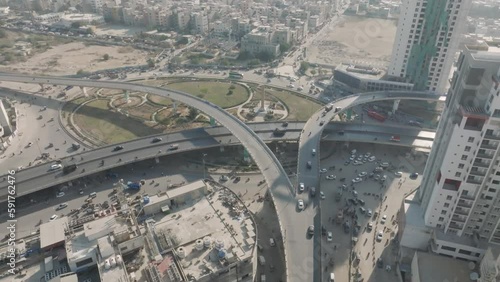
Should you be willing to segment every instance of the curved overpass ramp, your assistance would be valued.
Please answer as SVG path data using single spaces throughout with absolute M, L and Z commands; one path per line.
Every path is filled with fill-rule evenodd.
M 305 125 L 299 141 L 299 151 L 297 171 L 298 176 L 297 183 L 304 183 L 306 186 L 319 187 L 319 169 L 320 161 L 319 157 L 314 158 L 311 153 L 312 149 L 317 149 L 317 155 L 320 155 L 319 148 L 322 133 L 327 123 L 336 115 L 340 114 L 348 109 L 365 103 L 389 100 L 413 100 L 436 101 L 445 101 L 445 97 L 426 92 L 394 91 L 381 91 L 348 96 L 331 102 L 332 110 L 325 112 L 326 106 L 311 116 Z M 303 252 L 313 254 L 314 260 L 311 268 L 304 268 L 300 271 L 305 272 L 310 274 L 305 281 L 309 281 L 320 282 L 322 277 L 321 252 L 321 236 L 314 236 L 314 244 L 309 244 L 307 249 Z M 313 216 L 301 226 L 295 228 L 304 229 L 309 225 L 314 224 L 315 230 L 315 234 L 321 234 L 321 213 L 318 199 L 313 204 L 314 209 L 311 212 Z M 312 164 L 311 169 L 305 166 L 309 160 Z M 322 120 L 326 121 L 324 125 L 319 125 Z
M 274 201 L 280 223 L 280 231 L 282 235 L 284 232 L 281 222 L 293 222 L 293 217 L 288 213 L 280 212 L 288 206 L 293 198 L 292 191 L 292 185 L 285 171 L 273 153 L 261 139 L 244 123 L 221 108 L 213 104 L 183 92 L 155 87 L 123 82 L 89 80 L 69 78 L 36 76 L 31 76 L 15 74 L 0 73 L 0 81 L 6 81 L 27 83 L 44 84 L 67 85 L 83 87 L 93 87 L 117 89 L 149 93 L 173 99 L 185 104 L 189 105 L 211 116 L 230 131 L 241 143 L 249 153 L 261 171 L 268 185 Z M 289 264 L 290 260 L 290 256 L 285 245 L 285 258 L 288 271 L 294 267 Z

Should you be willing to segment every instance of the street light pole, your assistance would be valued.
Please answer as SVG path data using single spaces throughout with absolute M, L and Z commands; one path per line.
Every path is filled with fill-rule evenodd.
M 208 155 L 204 153 L 202 154 L 203 168 L 203 177 L 204 181 L 206 179 L 206 175 L 205 162 L 205 157 Z

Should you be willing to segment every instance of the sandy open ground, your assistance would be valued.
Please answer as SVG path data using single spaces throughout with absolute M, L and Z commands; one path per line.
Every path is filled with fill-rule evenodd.
M 308 49 L 307 56 L 307 61 L 314 63 L 337 65 L 341 63 L 354 63 L 374 66 L 375 67 L 386 67 L 389 63 L 395 37 L 397 26 L 397 22 L 392 20 L 369 18 L 364 18 L 352 16 L 342 16 L 340 22 L 323 29 L 319 35 L 314 41 Z
M 126 66 L 145 64 L 149 56 L 147 52 L 134 49 L 130 47 L 89 45 L 88 47 L 83 43 L 76 42 L 62 45 L 56 46 L 43 53 L 37 54 L 30 58 L 25 62 L 15 64 L 1 68 L 11 71 L 55 75 L 68 75 L 75 74 L 80 69 L 90 72 L 103 69 L 109 69 Z M 110 56 L 108 60 L 102 59 L 106 53 Z

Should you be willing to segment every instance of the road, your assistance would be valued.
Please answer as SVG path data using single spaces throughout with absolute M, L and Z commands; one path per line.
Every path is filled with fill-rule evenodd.
M 300 183 L 304 183 L 307 187 L 316 187 L 318 193 L 322 189 L 319 185 L 320 156 L 320 150 L 319 146 L 323 130 L 328 122 L 341 113 L 352 107 L 366 103 L 387 100 L 411 99 L 415 100 L 438 101 L 442 101 L 446 98 L 425 92 L 404 92 L 394 91 L 386 92 L 375 92 L 349 96 L 336 100 L 331 103 L 332 109 L 326 113 L 324 108 L 312 115 L 305 125 L 299 141 L 299 153 L 297 167 L 298 180 L 295 187 Z M 299 221 L 302 226 L 297 224 L 295 228 L 304 230 L 310 225 L 314 225 L 315 231 L 314 244 L 307 245 L 307 249 L 303 250 L 306 253 L 313 254 L 314 260 L 312 267 L 302 269 L 302 271 L 310 274 L 308 281 L 321 281 L 322 277 L 322 265 L 321 226 L 321 208 L 317 197 L 311 202 L 312 210 L 312 214 L 308 220 L 304 219 Z M 316 149 L 316 156 L 312 155 L 312 149 Z M 310 161 L 311 167 L 305 165 Z
M 75 151 L 71 149 L 69 143 L 62 145 L 59 154 L 65 153 L 71 155 L 59 159 L 64 163 L 76 163 L 80 170 L 63 176 L 60 171 L 49 171 L 50 162 L 39 165 L 25 168 L 17 173 L 16 179 L 18 196 L 26 195 L 60 183 L 64 183 L 77 178 L 140 160 L 153 158 L 158 156 L 190 150 L 220 146 L 221 144 L 232 145 L 239 144 L 238 140 L 226 129 L 222 127 L 215 127 L 211 128 L 199 128 L 171 134 L 155 135 L 163 140 L 157 143 L 152 143 L 152 136 L 142 138 L 114 145 L 86 151 Z M 379 137 L 378 143 L 389 143 L 390 136 L 402 132 L 400 145 L 421 148 L 426 148 L 431 145 L 435 133 L 431 131 L 423 131 L 418 128 L 405 126 L 368 125 L 349 123 L 332 123 L 327 126 L 324 131 L 323 141 L 372 142 L 373 135 Z M 278 140 L 294 141 L 298 140 L 302 129 L 305 123 L 301 122 L 289 122 L 286 135 L 279 137 L 274 137 L 272 131 L 276 128 L 283 128 L 281 122 L 273 123 L 253 123 L 247 125 L 263 140 L 267 142 Z M 179 144 L 179 151 L 167 151 L 168 144 Z M 13 168 L 7 161 L 0 165 L 3 172 Z M 116 145 L 122 145 L 124 149 L 117 152 L 112 151 Z M 0 182 L 0 191 L 5 191 L 7 182 Z M 0 200 L 7 194 L 0 192 Z M 340 130 L 344 131 L 344 135 L 337 134 Z M 105 162 L 101 165 L 103 158 Z M 84 173 L 80 172 L 85 169 Z

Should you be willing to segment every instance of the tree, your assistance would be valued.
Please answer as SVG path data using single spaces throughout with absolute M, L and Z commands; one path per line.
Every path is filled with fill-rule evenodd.
M 188 118 L 192 120 L 193 120 L 198 116 L 199 112 L 196 108 L 190 107 L 189 106 L 189 111 Z
M 71 27 L 75 29 L 77 29 L 81 26 L 80 22 L 73 22 L 72 24 L 71 22 Z
M 291 45 L 287 43 L 281 43 L 280 46 L 280 52 L 283 53 L 287 51 L 291 48 Z
M 246 64 L 249 66 L 256 66 L 260 64 L 260 61 L 257 59 L 253 59 L 251 60 Z
M 103 56 L 103 60 L 107 61 L 107 60 L 111 59 L 110 58 L 109 54 L 104 54 Z
M 303 60 L 300 64 L 299 72 L 300 70 L 303 74 L 304 73 L 309 69 L 310 65 L 308 62 L 304 61 Z
M 187 37 L 182 37 L 177 43 L 180 45 L 186 45 L 190 42 L 189 41 Z
M 267 62 L 272 61 L 275 57 L 272 53 L 264 51 L 257 53 L 256 58 L 257 58 L 262 61 Z
M 316 75 L 316 70 L 312 69 L 314 70 L 311 70 L 310 72 L 313 76 Z
M 155 63 L 153 58 L 149 58 L 147 61 L 148 67 L 153 68 L 155 67 Z

